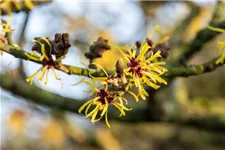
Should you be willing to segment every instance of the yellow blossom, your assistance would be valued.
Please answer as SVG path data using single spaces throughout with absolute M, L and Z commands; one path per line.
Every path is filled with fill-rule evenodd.
M 23 0 L 25 1 L 19 0 L 0 0 L 0 4 L 1 8 L 5 10 L 8 15 L 12 15 L 13 9 L 12 5 L 13 6 L 15 6 L 15 9 L 18 10 L 22 10 L 22 6 L 24 5 L 25 6 L 29 9 L 32 9 L 34 6 L 33 2 L 30 0 Z
M 63 127 L 60 123 L 55 120 L 52 120 L 49 122 L 42 128 L 41 133 L 41 138 L 47 143 L 49 143 L 55 145 L 59 145 L 63 144 L 64 140 L 65 142 L 66 137 Z
M 117 49 L 122 55 L 127 65 L 127 68 L 123 71 L 132 79 L 130 79 L 133 83 L 138 89 L 138 94 L 141 98 L 145 100 L 148 95 L 143 86 L 144 83 L 151 87 L 157 90 L 160 86 L 156 84 L 158 83 L 162 83 L 166 85 L 168 83 L 164 80 L 160 76 L 164 74 L 167 70 L 166 68 L 162 67 L 162 65 L 165 65 L 165 62 L 161 62 L 155 61 L 162 56 L 159 54 L 162 52 L 158 51 L 154 54 L 150 49 L 151 56 L 147 59 L 145 55 L 148 50 L 149 52 L 150 47 L 146 41 L 144 41 L 141 46 L 139 54 L 137 56 L 137 50 L 127 46 L 126 46 L 123 51 L 121 48 L 117 47 Z
M 42 43 L 36 40 L 32 41 L 39 44 L 40 44 L 41 48 L 41 56 L 38 55 L 34 52 L 30 53 L 32 54 L 25 53 L 25 54 L 28 58 L 29 59 L 35 61 L 41 61 L 43 65 L 40 69 L 39 69 L 32 75 L 25 80 L 28 82 L 30 82 L 31 86 L 33 80 L 38 73 L 40 73 L 38 77 L 38 82 L 41 82 L 45 76 L 44 86 L 46 86 L 48 81 L 48 77 L 49 71 L 50 68 L 53 72 L 55 79 L 60 80 L 61 80 L 56 74 L 55 69 L 53 69 L 57 66 L 58 62 L 65 58 L 65 56 L 63 56 L 55 60 L 53 60 L 52 56 L 48 54 L 45 48 L 45 44 Z M 49 42 L 46 38 L 40 38 L 47 43 L 50 48 L 51 48 L 51 44 Z
M 15 6 L 17 10 L 21 10 L 22 8 L 22 6 L 19 0 L 11 0 L 13 1 L 9 0 L 3 0 L 5 1 L 0 1 L 1 7 L 3 9 L 7 12 L 8 15 L 12 15 L 12 5 L 14 5 Z
M 95 86 L 93 82 L 81 81 L 92 87 L 92 89 L 90 93 L 90 96 L 96 95 L 96 97 L 88 101 L 82 105 L 78 111 L 80 114 L 86 107 L 85 114 L 85 118 L 87 118 L 92 117 L 91 121 L 94 125 L 94 123 L 99 121 L 104 115 L 105 117 L 105 122 L 107 126 L 107 127 L 111 127 L 109 123 L 107 114 L 108 112 L 109 104 L 111 104 L 115 106 L 120 112 L 120 116 L 124 116 L 125 114 L 125 110 L 128 111 L 132 109 L 130 107 L 130 109 L 124 106 L 124 101 L 125 101 L 127 105 L 127 100 L 124 98 L 123 97 L 112 94 L 108 91 L 108 86 L 105 86 L 105 88 L 100 88 L 100 89 Z M 91 111 L 89 111 L 89 110 L 92 105 L 96 107 Z M 96 117 L 99 115 L 100 115 L 98 118 Z
M 135 93 L 134 93 L 130 91 L 129 90 L 129 84 L 126 78 L 126 74 L 125 76 L 121 74 L 119 78 L 118 74 L 110 75 L 108 75 L 107 71 L 100 65 L 96 63 L 91 63 L 93 64 L 99 68 L 103 70 L 103 71 L 106 76 L 107 77 L 93 77 L 89 72 L 89 76 L 91 77 L 92 82 L 99 81 L 100 81 L 100 84 L 105 85 L 107 88 L 108 89 L 112 92 L 116 93 L 116 94 L 121 96 L 126 94 L 126 92 L 133 96 L 137 103 L 139 100 Z M 128 89 L 126 90 L 125 86 L 128 86 Z M 83 79 L 82 79 L 79 83 L 83 81 Z
M 150 40 L 148 44 L 152 44 L 148 46 L 152 47 L 150 48 L 153 48 L 157 45 L 161 43 L 163 43 L 169 40 L 169 36 L 164 36 L 166 37 L 161 38 L 154 42 L 151 40 L 153 35 L 155 34 L 153 33 L 159 33 L 160 31 L 160 25 L 155 25 L 157 26 L 154 26 L 152 30 L 148 33 L 148 28 L 146 32 L 147 38 L 146 40 L 148 40 L 146 41 Z
M 147 36 L 147 38 L 141 45 L 138 54 L 136 47 L 132 46 L 133 47 L 126 46 L 122 48 L 118 47 L 116 47 L 123 57 L 124 61 L 125 64 L 126 62 L 127 67 L 124 71 L 127 76 L 130 77 L 130 81 L 132 82 L 134 86 L 138 88 L 138 96 L 140 96 L 144 101 L 148 95 L 149 96 L 145 89 L 144 90 L 143 84 L 146 84 L 151 87 L 155 89 L 157 89 L 161 86 L 157 83 L 162 83 L 166 85 L 167 83 L 164 79 L 160 77 L 162 75 L 168 70 L 162 66 L 166 64 L 165 62 L 161 61 L 157 61 L 157 59 L 161 57 L 161 52 L 159 49 L 157 52 L 153 53 L 152 49 L 158 44 L 165 42 L 169 39 L 169 37 L 165 37 L 155 42 L 150 41 L 153 34 L 160 31 L 159 28 L 161 27 L 157 24 Z M 151 54 L 148 58 L 146 55 L 147 52 Z M 131 94 L 135 96 L 134 92 L 129 94 Z
M 0 26 L 2 26 L 3 29 L 0 29 L 0 33 L 1 31 L 5 37 L 6 33 L 9 33 L 15 31 L 15 29 L 10 29 L 10 25 L 12 20 L 12 16 L 10 16 L 10 17 L 6 23 L 1 23 Z
M 8 122 L 8 127 L 13 131 L 17 133 L 22 133 L 20 132 L 24 131 L 24 129 L 27 117 L 25 112 L 18 110 L 13 111 L 10 115 L 7 124 Z
M 225 41 L 220 41 L 218 42 L 220 53 L 221 51 L 221 56 L 217 59 L 216 64 L 223 63 L 224 63 L 225 59 Z M 225 33 L 225 30 L 220 28 L 216 28 L 211 26 L 208 26 L 208 28 L 214 31 L 218 32 Z

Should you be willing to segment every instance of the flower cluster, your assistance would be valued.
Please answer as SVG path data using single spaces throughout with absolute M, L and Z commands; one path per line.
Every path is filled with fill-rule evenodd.
M 120 112 L 120 116 L 125 115 L 125 110 L 127 111 L 131 110 L 126 107 L 128 100 L 124 96 L 128 93 L 134 97 L 137 103 L 140 97 L 145 100 L 148 94 L 144 88 L 144 84 L 155 89 L 159 88 L 161 83 L 166 85 L 167 83 L 161 76 L 168 70 L 162 66 L 166 63 L 158 60 L 161 58 L 161 51 L 159 50 L 153 52 L 154 47 L 159 44 L 168 40 L 167 37 L 154 43 L 152 41 L 150 46 L 149 43 L 151 34 L 147 39 L 142 42 L 139 49 L 132 47 L 127 46 L 123 47 L 114 47 L 119 51 L 122 56 L 122 60 L 118 60 L 116 64 L 116 73 L 112 75 L 108 75 L 106 71 L 99 65 L 95 63 L 91 63 L 104 71 L 107 77 L 98 78 L 94 77 L 90 74 L 90 76 L 92 79 L 91 83 L 86 81 L 82 81 L 89 85 L 94 89 L 90 91 L 90 96 L 95 96 L 94 98 L 88 101 L 79 109 L 79 113 L 86 108 L 85 113 L 85 118 L 92 117 L 91 122 L 94 123 L 100 120 L 105 115 L 105 121 L 107 126 L 110 127 L 108 120 L 107 114 L 108 110 L 110 104 L 114 105 Z M 137 94 L 131 92 L 130 88 L 134 86 L 139 90 Z M 104 87 L 95 87 L 95 81 L 100 81 L 100 85 Z M 95 108 L 89 112 L 89 110 L 92 105 L 95 105 Z M 154 33 L 158 27 L 157 27 L 150 33 Z M 126 63 L 126 67 L 122 66 Z M 102 113 L 98 114 L 100 110 Z M 95 118 L 99 115 L 98 119 Z
M 0 25 L 2 29 L 0 29 L 0 33 L 1 31 L 0 35 L 0 39 L 3 43 L 8 44 L 8 40 L 5 38 L 7 33 L 15 31 L 11 29 L 10 30 L 10 25 L 11 19 L 7 22 L 3 20 L 1 20 L 2 24 L 1 22 Z M 4 54 L 3 53 L 0 49 L 0 55 Z
M 60 80 L 60 78 L 56 75 L 55 68 L 56 67 L 61 63 L 61 60 L 65 58 L 68 51 L 68 49 L 71 45 L 69 42 L 69 35 L 66 33 L 63 34 L 57 34 L 55 35 L 55 39 L 56 40 L 52 41 L 48 38 L 43 38 L 45 37 L 39 38 L 34 38 L 36 39 L 32 41 L 36 43 L 33 47 L 32 50 L 35 50 L 30 54 L 26 53 L 25 54 L 28 59 L 39 62 L 41 61 L 42 63 L 42 67 L 36 71 L 33 75 L 27 78 L 26 81 L 32 83 L 33 80 L 38 73 L 40 73 L 38 77 L 38 82 L 42 82 L 45 75 L 44 87 L 46 85 L 48 81 L 48 76 L 49 70 L 50 68 L 53 72 L 55 79 Z M 53 59 L 53 55 L 57 56 L 56 57 L 56 60 Z M 41 55 L 36 54 L 34 51 L 36 51 Z M 60 46 L 60 50 L 59 48 Z
M 164 63 L 166 62 L 160 62 L 156 61 L 156 59 L 161 57 L 160 53 L 162 52 L 158 51 L 155 54 L 151 51 L 150 57 L 145 58 L 147 57 L 145 55 L 148 50 L 149 50 L 150 46 L 148 45 L 146 41 L 144 41 L 141 46 L 140 50 L 139 55 L 136 55 L 137 51 L 128 46 L 124 48 L 124 52 L 121 48 L 117 48 L 119 52 L 123 55 L 124 59 L 124 61 L 127 65 L 127 67 L 124 71 L 125 73 L 133 84 L 138 88 L 138 96 L 145 100 L 148 95 L 143 86 L 143 84 L 146 84 L 151 87 L 157 90 L 160 86 L 156 84 L 158 83 L 164 83 L 166 86 L 167 82 L 165 80 L 160 77 L 167 69 L 161 66 L 166 64 Z
M 28 9 L 32 9 L 34 6 L 33 2 L 30 0 L 26 0 L 22 1 L 18 0 L 0 0 L 1 9 L 1 13 L 4 14 L 12 15 L 13 10 L 14 8 L 17 12 L 18 11 L 22 10 L 23 5 L 24 6 Z
M 0 31 L 4 33 L 4 34 L 6 33 L 14 31 L 10 29 L 10 25 L 12 20 L 12 16 L 13 10 L 14 9 L 18 11 L 20 11 L 21 10 L 23 5 L 28 9 L 32 9 L 34 6 L 32 2 L 33 1 L 27 0 L 22 1 L 16 0 L 0 0 L 0 15 L 4 14 L 8 14 L 9 16 L 9 20 L 6 22 L 4 22 L 0 25 L 2 25 L 4 29 Z
M 10 25 L 12 21 L 12 18 L 13 10 L 18 11 L 22 10 L 23 6 L 24 7 L 28 10 L 31 10 L 34 6 L 33 2 L 30 0 L 26 0 L 22 1 L 18 0 L 0 0 L 0 15 L 6 14 L 9 15 L 9 19 L 7 21 L 1 20 L 1 23 L 0 24 L 3 29 L 0 29 L 1 34 L 4 36 L 5 36 L 9 33 L 14 31 L 16 29 L 10 29 Z M 18 46 L 14 43 L 10 43 L 14 46 Z M 0 54 L 2 54 L 2 51 L 0 51 Z
M 2 31 L 3 36 L 6 36 L 6 33 L 9 33 L 15 31 L 15 29 L 10 29 L 10 26 L 12 18 L 11 16 L 7 22 L 3 21 L 2 22 L 0 25 L 1 25 L 3 29 L 0 30 L 1 33 Z
M 108 88 L 107 83 L 105 87 L 96 87 L 93 82 L 90 83 L 86 81 L 82 81 L 91 86 L 93 90 L 91 90 L 90 96 L 96 95 L 95 96 L 95 98 L 88 101 L 82 105 L 78 111 L 80 114 L 84 109 L 86 106 L 85 114 L 85 118 L 87 118 L 92 117 L 91 122 L 94 123 L 98 121 L 104 116 L 105 116 L 105 121 L 107 126 L 110 127 L 110 125 L 108 121 L 107 113 L 108 113 L 109 104 L 111 104 L 117 108 L 120 112 L 120 116 L 124 116 L 125 115 L 125 111 L 128 111 L 132 109 L 130 107 L 130 109 L 124 106 L 124 100 L 127 105 L 127 99 L 126 99 L 118 94 L 118 95 L 115 93 L 109 91 Z M 95 107 L 92 111 L 89 112 L 89 110 L 92 105 L 96 106 Z M 100 115 L 97 119 L 96 120 L 97 115 Z M 100 111 L 100 114 L 99 113 Z
M 46 74 L 46 78 L 44 84 L 45 85 L 47 84 L 48 78 L 49 69 L 53 70 L 54 76 L 57 80 L 60 80 L 59 76 L 58 78 L 54 69 L 56 66 L 58 61 L 59 62 L 62 58 L 63 60 L 63 57 L 60 59 L 54 61 L 51 55 L 49 55 L 49 50 L 51 51 L 52 48 L 47 38 L 41 38 L 41 41 L 35 40 L 32 41 L 40 45 L 41 49 L 41 53 L 40 51 L 41 56 L 38 55 L 34 52 L 33 52 L 30 54 L 26 53 L 25 55 L 29 58 L 28 59 L 35 61 L 42 61 L 43 66 L 39 69 L 31 76 L 26 79 L 27 82 L 31 82 L 30 83 L 32 86 L 32 82 L 35 76 L 40 72 L 40 74 L 38 78 L 38 82 L 42 81 L 44 77 L 45 73 Z M 47 51 L 46 44 L 47 42 L 47 46 L 49 46 L 49 48 Z M 46 43 L 44 43 L 45 41 Z
M 219 41 L 218 44 L 220 48 L 219 49 L 221 53 L 221 56 L 217 59 L 216 64 L 224 63 L 225 59 L 225 41 Z M 225 30 L 220 28 L 217 28 L 209 26 L 208 28 L 214 31 L 222 33 L 225 33 Z

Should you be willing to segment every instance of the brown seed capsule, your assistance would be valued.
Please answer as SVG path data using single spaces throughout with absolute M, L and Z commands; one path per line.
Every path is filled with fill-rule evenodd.
M 70 42 L 69 41 L 69 34 L 67 33 L 62 33 L 64 34 L 57 33 L 56 35 L 55 33 L 55 38 L 52 43 L 53 49 L 52 55 L 53 53 L 56 57 L 60 57 L 63 56 L 67 54 L 69 49 L 71 46 Z
M 108 40 L 104 39 L 101 37 L 99 37 L 97 41 L 92 44 L 89 48 L 89 52 L 87 52 L 85 53 L 86 59 L 87 57 L 90 61 L 91 64 L 95 58 L 101 58 L 103 54 L 106 50 L 110 50 L 110 46 L 108 44 Z
M 150 39 L 148 38 L 146 38 L 146 40 L 148 44 L 151 48 L 149 48 L 149 49 L 145 56 L 147 57 L 145 58 L 149 58 L 151 53 L 150 54 L 151 49 L 153 53 L 155 53 L 159 50 L 161 51 L 161 55 L 163 59 L 166 59 L 168 56 L 168 52 L 170 48 L 169 47 L 168 42 L 161 43 L 156 45 L 153 47 L 154 42 Z
M 151 39 L 147 38 L 146 39 L 146 40 L 149 46 L 152 47 L 153 43 L 153 41 Z
M 168 52 L 170 48 L 169 47 L 168 42 L 163 42 L 165 43 L 161 43 L 157 45 L 152 49 L 153 53 L 156 53 L 159 49 L 161 52 L 161 54 L 162 58 L 166 59 L 168 56 Z

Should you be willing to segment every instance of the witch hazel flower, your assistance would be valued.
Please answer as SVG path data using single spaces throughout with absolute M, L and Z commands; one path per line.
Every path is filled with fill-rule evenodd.
M 129 111 L 133 109 L 132 108 L 128 108 L 125 106 L 124 105 L 124 100 L 127 105 L 127 100 L 121 96 L 118 95 L 114 93 L 110 93 L 109 89 L 108 91 L 108 86 L 102 87 L 98 87 L 94 85 L 94 82 L 81 81 L 92 87 L 92 89 L 90 92 L 89 96 L 94 96 L 94 98 L 88 101 L 82 105 L 78 111 L 80 114 L 85 108 L 85 118 L 91 118 L 91 121 L 93 124 L 99 121 L 104 117 L 105 117 L 105 122 L 107 126 L 107 127 L 111 127 L 108 120 L 108 113 L 109 105 L 112 105 L 117 108 L 120 112 L 120 116 L 125 116 L 125 111 Z M 92 108 L 93 108 L 91 111 L 89 111 L 91 107 Z M 94 106 L 94 108 L 93 107 L 91 106 Z
M 219 48 L 221 55 L 216 61 L 216 64 L 219 64 L 224 62 L 225 60 L 225 41 L 220 41 L 218 42 Z M 208 28 L 214 31 L 222 33 L 225 33 L 225 30 L 220 28 L 216 28 L 211 26 L 208 26 Z
M 159 50 L 156 52 L 152 52 L 152 48 L 146 39 L 145 41 L 143 41 L 139 49 L 133 46 L 131 47 L 127 46 L 123 47 L 115 47 L 120 53 L 122 55 L 123 59 L 123 63 L 127 65 L 127 67 L 124 71 L 126 75 L 127 75 L 134 86 L 138 88 L 138 96 L 145 100 L 148 95 L 149 97 L 149 95 L 144 88 L 143 84 L 146 84 L 151 87 L 157 90 L 160 86 L 161 83 L 167 85 L 167 83 L 161 76 L 168 70 L 164 67 L 163 67 L 166 63 L 163 61 L 158 61 L 158 59 L 162 57 L 161 55 L 161 51 Z M 158 44 L 162 42 L 164 42 L 169 38 L 165 38 L 156 42 Z M 146 53 L 150 53 L 150 55 L 146 56 Z
M 35 77 L 39 74 L 38 79 L 38 81 L 39 83 L 43 81 L 44 82 L 44 86 L 46 86 L 48 81 L 49 70 L 53 70 L 52 71 L 54 75 L 54 78 L 58 80 L 61 80 L 57 75 L 55 71 L 55 66 L 56 68 L 58 64 L 63 58 L 64 60 L 65 56 L 63 56 L 55 60 L 53 58 L 51 54 L 52 48 L 52 46 L 47 38 L 45 38 L 43 37 L 38 40 L 33 40 L 33 42 L 34 42 L 40 46 L 40 49 L 35 50 L 37 51 L 42 55 L 39 55 L 34 52 L 30 53 L 32 54 L 26 53 L 25 54 L 28 58 L 29 59 L 35 61 L 41 61 L 42 63 L 42 67 L 38 69 L 35 73 L 26 79 L 26 81 L 30 83 L 32 86 L 32 83 Z M 33 46 L 35 47 L 36 46 L 37 48 L 37 45 Z

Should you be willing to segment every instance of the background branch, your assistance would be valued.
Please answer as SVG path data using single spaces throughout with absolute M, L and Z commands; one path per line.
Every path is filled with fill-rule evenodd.
M 200 11 L 200 6 L 196 5 L 196 3 L 189 1 L 186 2 L 186 3 L 189 7 L 191 11 L 190 12 L 188 16 L 184 19 L 176 26 L 175 30 L 172 34 L 169 41 L 170 45 L 172 45 L 176 46 L 178 43 L 179 45 L 183 43 L 182 38 L 180 38 L 185 30 L 186 30 L 189 25 L 190 22 L 198 15 L 199 15 Z
M 80 107 L 85 101 L 81 100 L 77 100 L 60 96 L 61 95 L 51 93 L 39 88 L 38 87 L 34 85 L 30 86 L 29 84 L 22 80 L 17 80 L 9 75 L 0 75 L 0 86 L 4 89 L 11 92 L 16 95 L 21 96 L 37 104 L 50 107 L 50 108 L 54 108 L 68 111 L 78 113 L 78 110 Z M 225 131 L 225 123 L 218 117 L 211 116 L 200 118 L 195 116 L 189 117 L 191 118 L 181 117 L 186 119 L 174 119 L 174 117 L 170 118 L 167 119 L 166 122 L 173 122 L 180 123 L 180 124 L 193 126 L 207 129 L 221 131 Z M 120 112 L 116 111 L 110 111 L 109 114 L 109 118 L 112 119 L 128 122 L 132 123 L 133 122 L 142 122 L 151 121 L 149 120 L 148 119 L 148 114 L 144 108 L 134 108 L 133 110 L 127 113 L 125 117 L 118 117 Z M 157 122 L 165 122 L 165 120 L 161 120 Z
M 34 85 L 31 86 L 31 85 L 22 80 L 16 79 L 7 75 L 0 75 L 0 83 L 2 88 L 11 92 L 19 96 L 21 96 L 34 102 L 41 105 L 58 108 L 69 111 L 76 112 L 83 103 L 85 101 L 81 101 L 68 98 L 65 98 L 57 94 L 54 94 L 40 88 Z
M 168 65 L 178 65 L 179 63 L 183 64 L 188 60 L 197 52 L 201 49 L 204 44 L 205 43 L 209 41 L 218 35 L 220 33 L 211 30 L 207 28 L 204 29 L 198 32 L 196 38 L 188 44 L 184 50 L 182 50 L 180 54 L 175 58 L 168 63 Z M 217 24 L 211 24 L 211 26 L 219 28 L 225 29 L 225 21 L 224 21 Z
M 26 15 L 24 21 L 21 31 L 18 42 L 18 45 L 20 45 L 20 47 L 23 47 L 25 43 L 25 32 L 27 27 L 27 23 L 28 24 L 31 11 L 26 14 L 24 15 Z M 24 70 L 23 60 L 21 59 L 20 58 L 19 65 L 19 66 L 17 70 L 18 70 L 19 74 L 18 74 L 21 79 L 26 79 L 26 74 Z

